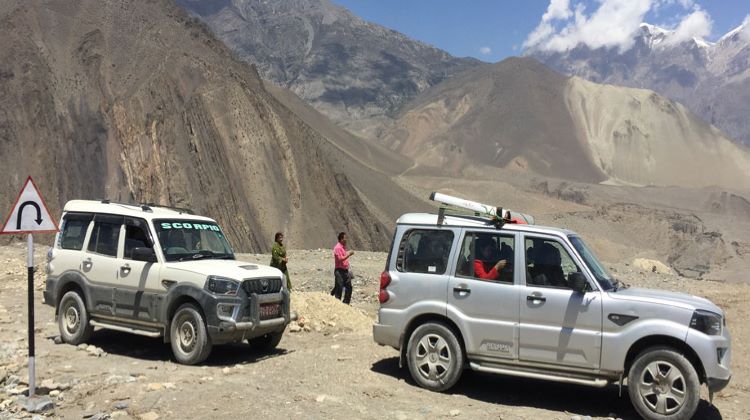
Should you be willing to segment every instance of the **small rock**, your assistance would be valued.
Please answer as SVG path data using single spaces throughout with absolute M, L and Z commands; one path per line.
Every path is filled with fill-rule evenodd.
M 86 350 L 88 346 L 88 345 L 84 343 L 77 345 L 77 349 L 82 350 Z
M 159 391 L 165 388 L 164 387 L 162 384 L 158 383 L 149 383 L 147 386 L 147 391 Z
M 311 327 L 309 325 L 305 325 L 303 328 L 305 332 L 311 332 Z
M 61 391 L 56 389 L 49 392 L 49 396 L 52 398 L 54 398 L 58 397 L 61 393 Z
M 451 417 L 456 417 L 460 415 L 460 410 L 456 409 L 453 409 L 452 411 L 451 409 L 449 413 Z
M 120 410 L 116 410 L 118 411 L 113 411 L 111 414 L 111 418 L 128 417 L 129 417 L 129 414 L 126 412 L 128 411 Z
M 47 396 L 36 396 L 34 397 L 24 398 L 23 404 L 22 404 L 25 410 L 31 413 L 41 413 L 55 409 L 54 408 L 54 404 L 51 399 Z
M 336 344 L 335 345 L 331 345 L 331 347 L 330 348 L 334 350 L 339 349 L 340 347 L 340 345 Z
M 170 382 L 167 382 L 162 384 L 165 389 L 173 389 L 175 388 L 175 384 Z
M 129 406 L 129 402 L 127 401 L 118 401 L 114 403 L 113 407 L 117 410 L 124 410 L 128 408 Z
M 582 417 L 577 415 L 573 416 L 572 415 L 571 420 L 582 420 Z
M 298 325 L 294 324 L 290 324 L 289 329 L 289 331 L 293 333 L 298 332 L 300 332 L 302 328 Z
M 60 345 L 58 344 L 63 344 L 63 340 L 62 340 L 61 336 L 55 336 L 53 339 L 54 344 Z
M 226 367 L 222 369 L 222 373 L 226 375 L 227 374 L 231 373 L 231 369 L 228 367 Z
M 110 414 L 102 412 L 98 412 L 91 417 L 90 420 L 109 420 L 111 416 L 110 415 Z
M 160 417 L 159 416 L 158 414 L 152 411 L 148 412 L 137 415 L 140 420 L 156 420 Z
M 315 398 L 316 402 L 320 403 L 321 402 L 326 401 L 324 400 L 328 397 L 326 395 L 322 394 L 320 395 L 319 395 Z

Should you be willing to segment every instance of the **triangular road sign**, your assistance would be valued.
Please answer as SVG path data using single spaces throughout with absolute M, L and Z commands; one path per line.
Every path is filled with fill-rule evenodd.
M 31 177 L 29 176 L 4 224 L 0 234 L 52 233 L 55 233 L 59 231 L 56 221 L 51 215 L 43 199 Z

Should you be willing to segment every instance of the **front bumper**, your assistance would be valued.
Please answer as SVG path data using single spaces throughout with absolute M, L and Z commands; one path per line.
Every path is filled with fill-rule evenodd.
M 731 336 L 726 326 L 720 336 L 710 336 L 695 330 L 689 330 L 686 338 L 686 342 L 696 353 L 700 360 L 705 372 L 705 377 L 706 383 L 710 391 L 717 392 L 726 387 L 730 380 L 732 375 L 731 368 Z
M 224 297 L 213 299 L 204 306 L 206 317 L 208 333 L 213 344 L 220 344 L 241 341 L 271 333 L 283 331 L 291 320 L 290 309 L 290 300 L 288 291 L 282 289 L 279 293 L 261 294 L 252 293 L 247 295 L 243 294 L 235 298 Z M 267 319 L 261 319 L 261 304 L 280 303 L 280 312 L 278 317 Z M 235 308 L 230 316 L 219 316 L 219 305 L 225 305 Z

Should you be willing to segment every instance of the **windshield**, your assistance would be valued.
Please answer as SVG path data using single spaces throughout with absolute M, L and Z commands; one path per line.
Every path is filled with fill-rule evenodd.
M 153 221 L 161 248 L 167 261 L 181 261 L 201 259 L 234 259 L 234 254 L 223 233 L 216 223 L 192 220 L 161 219 Z
M 577 236 L 569 236 L 569 238 L 574 247 L 582 258 L 593 274 L 603 290 L 609 290 L 614 289 L 614 285 L 615 281 L 607 270 L 585 244 L 581 238 Z

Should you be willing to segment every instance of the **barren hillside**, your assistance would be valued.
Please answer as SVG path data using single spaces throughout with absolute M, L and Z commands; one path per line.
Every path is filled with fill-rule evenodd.
M 266 91 L 254 68 L 238 60 L 197 21 L 169 1 L 115 1 L 83 0 L 72 2 L 14 0 L 3 3 L 0 12 L 0 163 L 6 176 L 0 179 L 0 208 L 8 208 L 26 175 L 33 175 L 56 215 L 66 200 L 76 198 L 109 198 L 114 200 L 163 203 L 190 208 L 219 220 L 239 250 L 267 250 L 275 230 L 285 229 L 292 247 L 326 247 L 335 242 L 335 232 L 346 229 L 359 249 L 382 249 L 389 241 L 388 227 L 402 211 L 390 201 L 368 195 L 374 187 L 404 194 L 384 173 L 370 168 L 336 145 L 337 138 L 325 136 L 302 120 Z
M 531 58 L 509 58 L 499 63 L 472 69 L 427 91 L 405 107 L 395 126 L 382 137 L 385 144 L 425 165 L 460 170 L 478 163 L 571 180 L 595 183 L 603 182 L 645 185 L 672 185 L 692 187 L 715 185 L 738 188 L 750 187 L 750 150 L 734 144 L 713 127 L 700 120 L 680 105 L 649 91 L 598 85 L 575 78 L 571 79 L 554 72 Z

